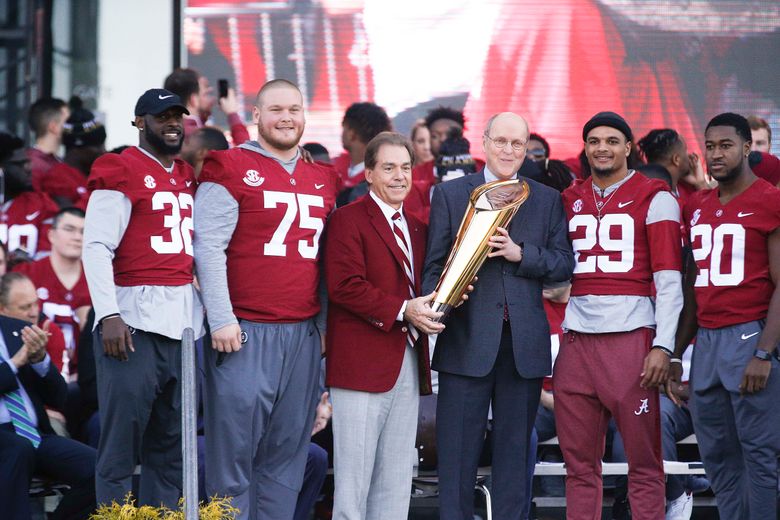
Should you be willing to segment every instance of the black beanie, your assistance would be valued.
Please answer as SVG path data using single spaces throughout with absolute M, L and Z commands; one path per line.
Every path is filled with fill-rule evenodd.
M 627 122 L 621 116 L 616 113 L 608 111 L 596 113 L 584 126 L 582 135 L 583 141 L 586 141 L 588 133 L 595 127 L 604 126 L 615 128 L 623 133 L 626 137 L 627 141 L 633 141 L 633 134 Z
M 100 122 L 96 120 L 94 114 L 83 107 L 82 102 L 78 97 L 74 96 L 69 103 L 71 110 L 71 114 L 64 126 L 63 133 L 63 143 L 67 148 L 89 146 L 98 146 L 104 144 L 106 139 L 106 132 L 104 127 Z

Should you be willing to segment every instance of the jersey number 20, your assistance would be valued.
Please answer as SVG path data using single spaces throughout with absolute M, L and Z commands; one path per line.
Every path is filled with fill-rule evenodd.
M 705 260 L 709 257 L 709 268 L 700 267 L 695 282 L 696 287 L 706 287 L 710 283 L 714 286 L 735 286 L 744 280 L 745 228 L 741 224 L 725 223 L 714 227 L 709 224 L 701 224 L 691 227 L 691 241 L 694 246 L 693 251 L 694 260 L 698 263 Z M 726 242 L 725 237 L 731 237 L 730 266 L 724 270 L 723 261 L 723 255 Z M 700 247 L 695 247 L 699 236 L 701 240 Z

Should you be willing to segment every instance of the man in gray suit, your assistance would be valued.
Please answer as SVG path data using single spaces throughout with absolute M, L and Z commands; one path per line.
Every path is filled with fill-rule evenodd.
M 505 520 L 522 519 L 527 513 L 527 467 L 528 447 L 540 396 L 542 378 L 551 372 L 550 333 L 542 302 L 542 283 L 569 280 L 574 266 L 573 252 L 567 238 L 566 220 L 559 193 L 539 183 L 526 179 L 532 193 L 506 228 L 500 228 L 489 243 L 494 249 L 479 272 L 475 288 L 465 303 L 453 311 L 437 341 L 432 368 L 439 371 L 439 389 L 437 419 L 437 439 L 440 487 L 440 519 L 473 519 L 473 491 L 490 405 L 493 412 L 493 517 Z M 428 248 L 423 277 L 423 295 L 431 292 L 435 287 L 467 206 L 471 191 L 487 181 L 513 179 L 524 159 L 529 132 L 525 120 L 512 112 L 494 115 L 487 123 L 483 138 L 486 167 L 480 172 L 436 186 L 431 205 Z

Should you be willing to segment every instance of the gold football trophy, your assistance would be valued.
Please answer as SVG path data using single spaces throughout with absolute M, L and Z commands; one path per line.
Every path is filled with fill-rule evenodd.
M 467 209 L 464 215 L 435 291 L 437 295 L 432 304 L 432 310 L 445 313 L 436 321 L 443 322 L 448 317 L 453 308 L 458 305 L 474 277 L 485 261 L 491 248 L 488 244 L 490 237 L 494 235 L 497 227 L 505 227 L 530 195 L 530 189 L 526 181 L 513 180 L 495 181 L 480 185 L 472 191 Z

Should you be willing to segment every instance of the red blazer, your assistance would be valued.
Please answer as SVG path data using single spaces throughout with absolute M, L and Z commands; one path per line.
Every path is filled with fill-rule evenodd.
M 402 254 L 391 229 L 380 208 L 370 196 L 366 195 L 353 203 L 338 209 L 330 217 L 327 228 L 324 262 L 329 299 L 328 309 L 326 386 L 369 392 L 387 392 L 394 386 L 400 371 L 406 346 L 407 323 L 395 320 L 404 300 L 409 299 L 408 284 L 402 265 Z M 411 214 L 404 211 L 412 244 L 416 294 L 420 295 L 420 288 L 427 236 L 427 226 Z M 431 393 L 430 370 L 427 335 L 422 334 L 414 348 L 418 357 L 421 395 Z

